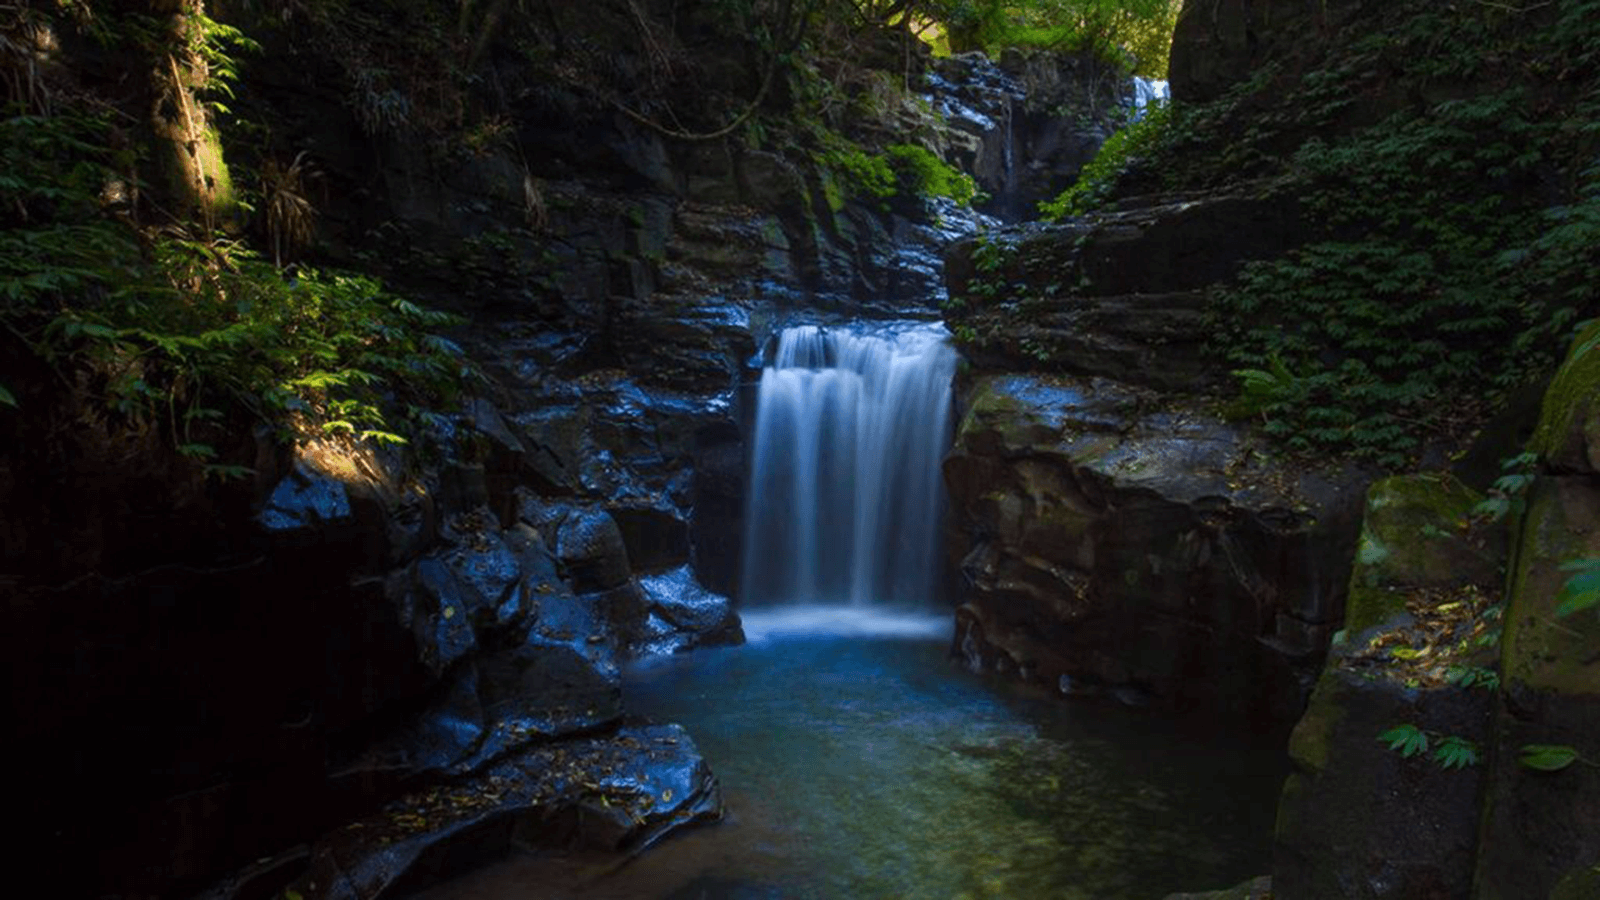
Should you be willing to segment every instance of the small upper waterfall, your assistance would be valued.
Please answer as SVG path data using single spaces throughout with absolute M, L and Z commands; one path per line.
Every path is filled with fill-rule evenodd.
M 934 596 L 937 538 L 943 499 L 940 465 L 950 439 L 951 382 L 956 358 L 943 327 L 935 324 L 902 325 L 875 331 L 793 327 L 781 333 L 774 357 L 762 372 L 758 392 L 744 551 L 743 596 L 746 605 L 785 603 L 923 605 Z
M 1133 119 L 1136 121 L 1142 117 L 1147 107 L 1156 104 L 1163 104 L 1170 101 L 1170 88 L 1167 81 L 1149 79 L 1136 75 L 1133 79 L 1133 93 L 1131 97 L 1131 105 L 1133 109 Z

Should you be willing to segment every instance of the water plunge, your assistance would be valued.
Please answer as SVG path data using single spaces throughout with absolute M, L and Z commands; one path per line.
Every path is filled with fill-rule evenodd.
M 949 443 L 952 376 L 956 358 L 942 325 L 919 324 L 845 331 L 803 325 L 781 333 L 772 362 L 764 369 L 758 390 L 744 551 L 742 595 L 745 607 L 780 604 L 816 604 L 924 606 L 935 596 L 937 535 L 943 502 L 940 463 Z

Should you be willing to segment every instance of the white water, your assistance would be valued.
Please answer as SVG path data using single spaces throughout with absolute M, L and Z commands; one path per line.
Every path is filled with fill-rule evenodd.
M 1164 104 L 1170 101 L 1170 88 L 1168 82 L 1164 80 L 1154 80 L 1137 76 L 1133 77 L 1134 93 L 1132 97 L 1133 117 L 1135 121 L 1142 117 L 1146 108 L 1153 104 Z
M 943 504 L 940 464 L 949 442 L 952 377 L 956 359 L 941 325 L 917 324 L 871 332 L 802 326 L 785 330 L 759 384 L 743 562 L 743 601 L 746 608 L 779 604 L 924 606 L 933 598 L 938 528 Z

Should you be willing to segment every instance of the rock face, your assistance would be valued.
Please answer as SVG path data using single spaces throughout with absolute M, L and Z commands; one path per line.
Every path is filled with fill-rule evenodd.
M 1129 101 L 1127 80 L 1095 57 L 1020 52 L 1012 50 L 993 63 L 981 52 L 935 60 L 926 78 L 930 91 L 926 98 L 951 126 L 947 135 L 952 163 L 973 176 L 988 198 L 979 208 L 1006 223 L 1035 218 L 1039 201 L 1052 199 L 1072 183 L 1113 131 L 1116 115 Z
M 1359 4 L 1348 0 L 1272 2 L 1252 2 L 1248 0 L 1214 0 L 1214 2 L 1185 2 L 1175 29 L 1169 65 L 1169 76 L 1173 97 L 1183 103 L 1202 103 L 1219 98 L 1228 89 L 1262 68 L 1266 63 L 1290 58 L 1305 49 L 1307 35 L 1329 36 L 1336 33 L 1343 20 L 1359 9 Z
M 1593 610 L 1563 611 L 1564 587 L 1584 560 L 1600 558 L 1600 475 L 1583 452 L 1594 424 L 1589 412 L 1596 389 L 1595 348 L 1600 326 L 1581 334 L 1549 389 L 1531 447 L 1540 465 L 1523 490 L 1524 513 L 1501 525 L 1475 516 L 1477 493 L 1441 473 L 1387 479 L 1372 486 L 1352 578 L 1346 623 L 1289 746 L 1296 766 L 1280 800 L 1274 886 L 1282 896 L 1298 898 L 1577 897 L 1592 894 L 1600 846 L 1591 824 L 1600 813 L 1600 781 L 1588 764 L 1600 726 L 1600 675 L 1594 652 L 1600 633 Z M 1402 755 L 1408 743 L 1422 751 Z
M 1514 543 L 1500 664 L 1501 679 L 1490 755 L 1490 779 L 1477 865 L 1476 896 L 1485 900 L 1525 896 L 1577 897 L 1594 888 L 1594 866 L 1600 862 L 1600 840 L 1591 824 L 1600 816 L 1600 778 L 1592 765 L 1577 764 L 1546 772 L 1518 764 L 1524 746 L 1556 744 L 1592 761 L 1600 751 L 1600 662 L 1594 650 L 1600 643 L 1600 620 L 1592 608 L 1567 615 L 1560 608 L 1572 565 L 1600 559 L 1600 471 L 1592 449 L 1600 444 L 1595 412 L 1600 370 L 1600 323 L 1581 332 L 1546 395 L 1532 449 L 1540 454 L 1544 469 L 1527 494 L 1527 510 Z
M 1107 381 L 1001 374 L 976 380 L 945 471 L 960 534 L 966 590 L 958 616 L 956 654 L 974 668 L 1007 671 L 1067 693 L 1100 689 L 1133 690 L 1170 700 L 1201 701 L 1281 718 L 1294 716 L 1341 610 L 1344 565 L 1353 544 L 1357 497 L 1343 479 L 1269 464 L 1241 429 L 1193 412 L 1169 408 L 1159 394 Z
M 1472 508 L 1482 496 L 1445 475 L 1391 477 L 1373 485 L 1368 494 L 1360 546 L 1351 575 L 1347 617 L 1308 706 L 1289 743 L 1296 769 L 1286 783 L 1279 807 L 1273 887 L 1285 898 L 1366 898 L 1465 897 L 1470 893 L 1484 775 L 1480 765 L 1448 765 L 1435 756 L 1454 739 L 1480 754 L 1489 732 L 1491 691 L 1450 681 L 1451 666 L 1466 668 L 1490 662 L 1475 638 L 1484 631 L 1499 593 L 1498 569 L 1504 546 L 1495 529 L 1471 526 Z M 1378 737 L 1399 726 L 1413 728 L 1429 742 L 1426 750 L 1406 757 Z
M 1278 194 L 1272 184 L 1255 184 L 1226 194 L 1189 198 L 1151 198 L 1148 203 L 1055 225 L 1035 225 L 995 231 L 954 245 L 947 254 L 946 273 L 951 299 L 946 305 L 946 320 L 969 359 L 983 368 L 1065 371 L 1167 390 L 1204 391 L 1225 374 L 1201 355 L 1204 289 L 1234 275 L 1245 261 L 1278 255 L 1305 238 L 1296 201 Z

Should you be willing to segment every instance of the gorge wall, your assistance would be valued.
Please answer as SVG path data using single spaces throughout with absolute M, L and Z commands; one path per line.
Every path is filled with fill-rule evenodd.
M 224 137 L 238 183 L 276 171 L 278 188 L 315 207 L 316 239 L 300 260 L 380 275 L 392 289 L 465 317 L 450 335 L 473 382 L 458 410 L 417 410 L 423 428 L 405 453 L 332 438 L 295 446 L 237 416 L 216 462 L 250 474 L 217 479 L 146 432 L 133 441 L 86 391 L 54 391 L 50 368 L 9 343 L 1 380 L 35 416 L 1 415 L 0 478 L 12 732 L 32 779 L 20 798 L 38 871 L 68 894 L 254 896 L 392 896 L 523 845 L 638 850 L 673 828 L 721 815 L 716 782 L 681 729 L 634 724 L 620 707 L 618 666 L 629 658 L 742 639 L 728 599 L 737 586 L 745 470 L 745 389 L 762 343 L 789 319 L 930 316 L 941 287 L 938 249 L 970 214 L 903 191 L 889 202 L 853 193 L 816 153 L 737 136 L 686 141 L 624 112 L 635 107 L 707 133 L 753 96 L 767 122 L 790 115 L 798 82 L 752 92 L 763 73 L 759 48 L 697 20 L 673 33 L 653 5 L 603 8 L 587 17 L 561 3 L 525 22 L 492 3 L 473 21 L 450 8 L 372 3 L 333 20 L 310 8 L 221 4 L 213 13 L 256 39 L 230 106 L 259 130 Z M 1074 60 L 928 61 L 899 33 L 883 33 L 843 99 L 862 127 L 897 135 L 909 110 L 879 104 L 890 72 L 967 110 L 925 141 L 975 169 L 999 204 L 1055 189 L 1091 153 L 1121 86 Z M 26 20 L 6 34 L 38 42 L 38 70 L 60 97 L 112 89 L 125 63 L 67 20 Z M 1021 107 L 1033 81 L 1055 85 L 1034 98 L 1086 104 L 1083 135 Z M 634 13 L 667 56 L 651 59 Z M 258 219 L 239 234 L 260 240 Z

